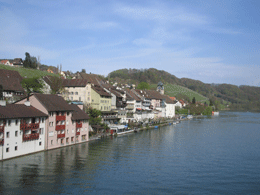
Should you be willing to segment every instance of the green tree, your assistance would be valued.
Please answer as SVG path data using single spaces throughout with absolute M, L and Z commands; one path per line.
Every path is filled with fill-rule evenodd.
M 101 111 L 96 109 L 89 108 L 87 111 L 88 115 L 90 116 L 90 120 L 89 121 L 90 125 L 97 125 L 101 123 L 101 116 L 100 118 L 101 114 Z
M 86 73 L 86 70 L 84 69 L 83 68 L 81 72 L 83 73 Z
M 194 98 L 193 96 L 192 103 L 193 104 L 197 103 L 196 102 L 195 96 Z
M 43 84 L 38 80 L 39 79 L 35 77 L 33 78 L 26 78 L 22 80 L 21 84 L 23 88 L 24 88 L 27 93 L 28 97 L 29 97 L 31 93 L 35 92 L 40 93 L 42 93 Z
M 211 115 L 212 113 L 212 107 L 211 106 L 207 106 L 205 110 L 204 108 L 204 111 L 201 113 L 204 115 Z
M 144 82 L 140 82 L 137 87 L 137 89 L 145 90 L 146 89 L 150 89 L 150 87 L 148 83 Z
M 51 92 L 52 94 L 56 94 L 61 93 L 61 92 L 64 88 L 63 83 L 63 79 L 60 77 L 54 76 L 50 78 L 51 82 L 52 82 L 51 87 Z
M 33 56 L 29 56 L 31 55 L 27 52 L 25 54 L 25 59 L 23 63 L 23 66 L 26 68 L 31 68 L 36 69 L 38 64 L 37 58 Z

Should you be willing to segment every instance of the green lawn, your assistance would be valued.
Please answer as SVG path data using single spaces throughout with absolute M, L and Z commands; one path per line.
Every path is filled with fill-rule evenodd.
M 178 85 L 172 84 L 168 84 L 164 85 L 165 90 L 165 94 L 169 95 L 169 96 L 174 97 L 179 93 L 187 96 L 191 99 L 189 100 L 192 100 L 194 96 L 197 102 L 198 101 L 204 102 L 206 101 L 209 105 L 209 101 L 208 98 L 196 92 L 184 87 Z M 151 86 L 150 84 L 151 89 L 156 89 L 157 85 L 156 84 L 152 84 Z
M 42 77 L 48 75 L 52 76 L 56 76 L 56 74 L 49 73 L 45 71 L 41 71 L 39 70 L 33 69 L 14 67 L 9 66 L 0 64 L 0 69 L 4 69 L 18 71 L 22 77 L 28 78 L 37 77 Z

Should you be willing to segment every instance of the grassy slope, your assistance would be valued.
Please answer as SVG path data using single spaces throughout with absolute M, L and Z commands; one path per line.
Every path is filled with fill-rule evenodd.
M 32 78 L 33 77 L 40 77 L 48 75 L 55 76 L 55 74 L 49 73 L 45 71 L 36 70 L 34 69 L 22 68 L 14 67 L 3 65 L 0 64 L 0 69 L 4 69 L 18 71 L 22 77 Z
M 164 85 L 165 90 L 165 94 L 169 95 L 169 96 L 173 97 L 180 93 L 189 97 L 191 101 L 195 96 L 196 101 L 207 102 L 208 104 L 208 98 L 196 92 L 184 87 L 178 85 L 172 84 L 168 84 Z M 152 84 L 151 87 L 153 89 L 155 89 L 157 85 L 156 84 Z

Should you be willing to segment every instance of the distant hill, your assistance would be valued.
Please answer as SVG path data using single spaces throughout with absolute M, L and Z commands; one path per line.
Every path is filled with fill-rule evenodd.
M 150 84 L 156 84 L 160 81 L 163 82 L 166 87 L 165 89 L 167 90 L 167 84 L 176 85 L 182 86 L 194 91 L 216 102 L 225 103 L 229 102 L 233 105 L 230 106 L 231 109 L 242 110 L 260 110 L 260 87 L 246 86 L 239 86 L 228 84 L 221 84 L 215 85 L 211 84 L 207 84 L 200 81 L 187 78 L 182 78 L 180 79 L 173 75 L 165 71 L 152 68 L 148 69 L 122 69 L 111 72 L 108 76 L 109 81 L 115 81 L 119 83 L 133 83 L 137 84 L 141 82 L 147 82 Z

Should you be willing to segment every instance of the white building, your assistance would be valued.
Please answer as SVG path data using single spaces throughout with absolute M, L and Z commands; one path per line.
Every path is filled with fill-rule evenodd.
M 19 105 L 13 104 L 6 104 L 3 100 L 0 103 L 0 160 L 2 160 L 37 152 L 44 150 L 45 136 L 45 123 L 47 115 L 32 106 L 30 106 L 30 102 L 25 102 L 27 103 Z

